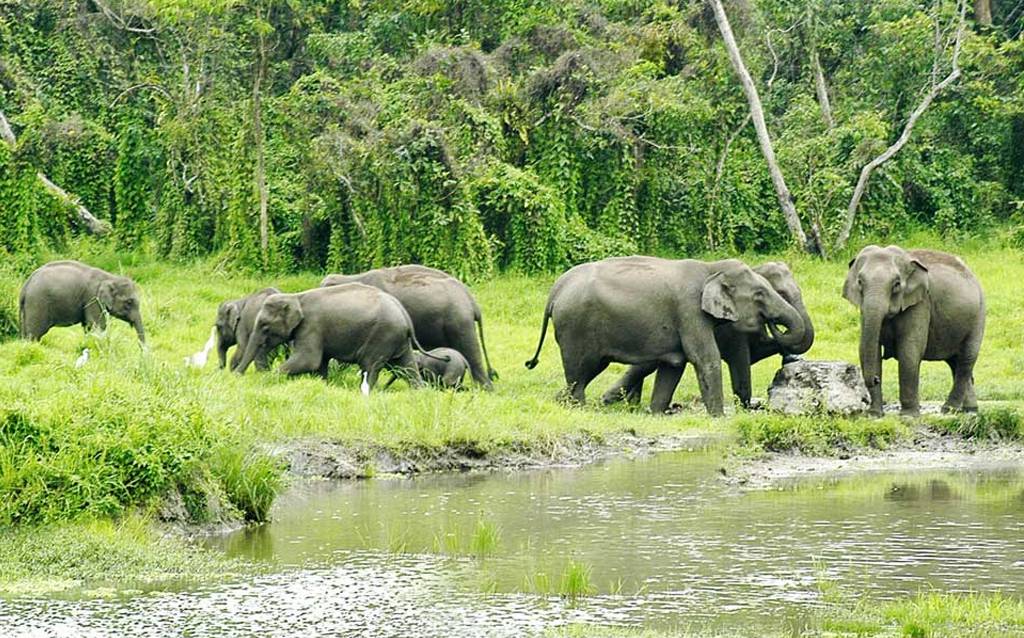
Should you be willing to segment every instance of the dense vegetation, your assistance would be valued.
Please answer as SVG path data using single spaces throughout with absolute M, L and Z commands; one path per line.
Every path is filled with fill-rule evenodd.
M 0 248 L 19 256 L 62 245 L 74 231 L 73 214 L 42 188 L 34 175 L 40 169 L 114 227 L 114 239 L 123 248 L 143 246 L 178 260 L 218 252 L 236 266 L 275 270 L 354 269 L 418 260 L 473 278 L 501 269 L 548 271 L 615 252 L 778 251 L 790 241 L 747 115 L 748 110 L 709 8 L 700 0 L 641 2 L 633 0 L 286 1 L 282 0 L 2 0 L 0 4 L 0 105 L 18 138 L 15 146 L 0 143 Z M 737 0 L 726 5 L 746 60 L 759 85 L 780 160 L 804 223 L 834 237 L 861 167 L 896 138 L 924 90 L 949 67 L 948 40 L 956 9 L 952 1 L 875 0 L 860 2 Z M 955 238 L 1019 219 L 1024 190 L 1024 14 L 1014 2 L 994 0 L 992 28 L 971 23 L 960 60 L 964 74 L 925 112 L 907 146 L 872 178 L 854 233 L 885 237 L 924 225 Z M 831 99 L 831 117 L 825 117 L 814 92 L 818 65 Z M 266 250 L 261 245 L 261 213 L 267 209 Z

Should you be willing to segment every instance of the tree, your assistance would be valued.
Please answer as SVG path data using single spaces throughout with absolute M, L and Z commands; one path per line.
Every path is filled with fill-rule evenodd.
M 909 141 L 915 125 L 937 96 L 960 77 L 961 73 L 959 59 L 965 28 L 966 0 L 958 0 L 957 25 L 954 37 L 950 72 L 940 81 L 936 82 L 945 49 L 937 50 L 933 64 L 931 86 L 915 109 L 911 112 L 898 139 L 863 167 L 847 209 L 843 225 L 835 243 L 835 250 L 841 250 L 847 243 L 863 196 L 872 173 L 879 167 L 899 152 Z M 935 32 L 939 32 L 938 25 Z
M 767 129 L 762 104 L 756 87 L 744 63 L 721 0 L 709 0 L 713 8 L 717 25 L 725 43 L 731 63 L 741 82 L 748 104 L 761 150 L 768 167 L 778 200 L 793 240 L 805 251 L 814 254 L 822 254 L 822 246 L 816 232 L 810 237 L 805 233 L 791 194 L 777 161 L 771 139 Z

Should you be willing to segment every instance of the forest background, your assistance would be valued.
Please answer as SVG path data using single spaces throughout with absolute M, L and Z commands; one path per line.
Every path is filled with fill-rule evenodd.
M 0 252 L 27 268 L 42 250 L 55 250 L 84 229 L 74 206 L 51 194 L 37 174 L 42 173 L 104 222 L 119 250 L 144 250 L 162 258 L 182 261 L 216 252 L 233 267 L 256 271 L 350 271 L 406 262 L 428 263 L 473 281 L 499 270 L 551 272 L 585 260 L 630 253 L 683 255 L 778 251 L 794 246 L 710 2 L 622 0 L 338 0 L 0 0 L 0 111 L 9 125 L 0 148 Z M 834 255 L 871 239 L 891 240 L 925 228 L 953 239 L 993 233 L 1024 241 L 1024 0 L 979 0 L 965 6 L 967 29 L 957 30 L 959 5 L 951 1 L 732 0 L 724 5 L 764 106 L 767 127 L 801 222 Z M 847 243 L 841 232 L 861 168 L 899 139 L 916 107 L 954 67 L 962 71 L 923 112 L 904 147 L 872 174 Z

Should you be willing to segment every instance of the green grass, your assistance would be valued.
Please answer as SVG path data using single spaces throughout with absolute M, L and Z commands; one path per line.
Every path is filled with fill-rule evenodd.
M 428 450 L 448 446 L 483 455 L 502 449 L 556 450 L 567 435 L 600 438 L 625 430 L 647 437 L 698 431 L 737 436 L 750 447 L 822 453 L 862 445 L 884 447 L 901 441 L 910 429 L 902 420 L 791 418 L 754 414 L 711 420 L 704 416 L 693 371 L 685 374 L 675 399 L 696 409 L 675 417 L 652 416 L 624 405 L 601 407 L 595 401 L 625 367 L 615 364 L 590 386 L 588 407 L 568 407 L 556 398 L 564 384 L 557 346 L 550 336 L 535 371 L 522 367 L 535 348 L 547 292 L 556 276 L 503 275 L 471 285 L 483 309 L 488 350 L 501 377 L 492 393 L 416 391 L 401 383 L 365 398 L 358 393 L 359 377 L 352 367 L 333 371 L 328 381 L 250 372 L 242 377 L 219 370 L 213 361 L 203 370 L 187 369 L 182 361 L 207 341 L 218 303 L 270 284 L 292 292 L 316 286 L 323 273 L 263 276 L 228 271 L 216 257 L 185 265 L 164 263 L 142 254 L 119 254 L 99 244 L 84 241 L 53 257 L 80 258 L 96 266 L 132 276 L 139 284 L 149 346 L 142 351 L 128 326 L 114 319 L 105 335 L 84 335 L 78 327 L 53 329 L 39 344 L 7 339 L 0 347 L 0 526 L 118 517 L 140 510 L 159 515 L 169 494 L 196 521 L 215 520 L 230 511 L 255 522 L 266 519 L 283 480 L 283 467 L 266 452 L 290 440 L 307 437 L 402 450 Z M 981 244 L 962 255 L 984 283 L 989 311 L 988 328 L 975 376 L 981 401 L 1024 402 L 1024 351 L 1020 350 L 1019 282 L 1024 280 L 1024 255 L 1012 249 Z M 749 263 L 783 258 L 793 268 L 816 326 L 817 340 L 808 358 L 857 361 L 858 311 L 840 297 L 846 261 L 823 261 L 798 255 L 746 257 Z M 968 436 L 1018 436 L 1022 427 L 1015 411 L 983 411 L 981 418 L 936 419 L 934 426 Z M 21 281 L 39 263 L 20 261 L 0 265 L 0 339 L 12 333 L 10 323 Z M 945 363 L 924 363 L 920 393 L 925 401 L 943 401 L 951 383 Z M 753 369 L 754 395 L 763 395 L 779 363 L 773 359 Z M 885 362 L 885 397 L 896 401 L 896 363 Z M 86 346 L 91 360 L 80 369 L 73 363 Z M 473 544 L 471 535 L 457 540 L 460 546 Z
M 205 583 L 236 578 L 253 573 L 253 566 L 224 558 L 220 554 L 201 550 L 158 535 L 145 518 L 127 517 L 116 523 L 106 520 L 80 521 L 76 524 L 64 524 L 0 531 L 0 596 L 32 596 L 71 590 L 87 595 L 105 595 L 114 583 L 121 592 L 126 588 L 172 587 L 176 584 Z

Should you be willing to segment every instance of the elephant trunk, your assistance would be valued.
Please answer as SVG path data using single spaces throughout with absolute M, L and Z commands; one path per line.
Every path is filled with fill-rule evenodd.
M 217 327 L 216 332 L 217 351 L 219 363 L 219 367 L 222 369 L 226 367 L 227 363 L 227 350 L 233 345 L 221 329 Z
M 249 340 L 246 346 L 245 351 L 241 359 L 234 368 L 234 372 L 243 375 L 249 366 L 257 356 L 259 348 L 258 342 L 259 340 L 255 334 Z
M 870 297 L 866 297 L 861 307 L 861 329 L 859 354 L 863 377 L 869 392 L 871 403 L 870 411 L 874 414 L 881 415 L 883 411 L 881 385 L 881 327 L 888 309 L 888 299 L 883 295 L 876 294 Z
M 807 330 L 804 320 L 799 312 L 775 292 L 775 304 L 776 310 L 768 317 L 767 325 L 772 337 L 784 352 L 790 352 L 803 344 Z M 784 328 L 785 332 L 779 331 L 779 326 Z
M 802 300 L 798 299 L 792 304 L 801 318 L 804 329 L 803 339 L 795 345 L 786 348 L 786 354 L 799 355 L 806 353 L 810 349 L 813 344 L 815 335 L 814 327 L 805 305 Z
M 132 325 L 136 332 L 140 343 L 145 344 L 146 340 L 141 314 L 138 309 L 134 309 L 129 316 L 129 323 Z

